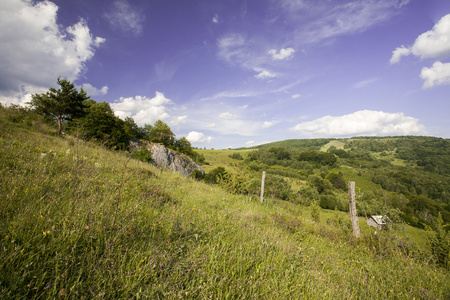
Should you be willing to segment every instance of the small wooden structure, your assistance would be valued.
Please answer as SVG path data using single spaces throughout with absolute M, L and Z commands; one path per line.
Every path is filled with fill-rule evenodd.
M 387 229 L 387 228 L 392 226 L 392 222 L 391 221 L 387 216 L 375 215 L 371 215 L 367 220 L 367 225 L 371 226 L 379 230 L 383 229 Z

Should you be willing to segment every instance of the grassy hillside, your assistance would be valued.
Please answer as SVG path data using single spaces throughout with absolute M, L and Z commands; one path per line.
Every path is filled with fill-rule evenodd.
M 261 204 L 245 195 L 231 194 L 219 185 L 208 184 L 158 169 L 151 165 L 131 159 L 129 153 L 113 152 L 91 143 L 81 141 L 72 136 L 58 137 L 55 129 L 30 114 L 1 108 L 0 124 L 0 299 L 32 298 L 65 298 L 88 299 L 94 298 L 179 299 L 395 299 L 444 299 L 450 296 L 450 278 L 447 270 L 435 264 L 426 250 L 422 250 L 409 238 L 408 227 L 400 226 L 397 230 L 376 232 L 364 224 L 364 218 L 360 218 L 362 234 L 360 240 L 352 237 L 347 213 L 295 204 L 291 202 L 268 198 Z M 318 222 L 312 221 L 311 212 L 314 208 L 320 213 Z M 205 153 L 211 168 L 217 163 Z

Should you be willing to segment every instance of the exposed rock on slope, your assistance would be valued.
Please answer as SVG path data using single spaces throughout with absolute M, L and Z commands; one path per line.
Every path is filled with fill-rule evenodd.
M 205 176 L 205 172 L 203 168 L 195 163 L 191 158 L 183 154 L 173 152 L 162 145 L 158 144 L 146 144 L 147 149 L 151 151 L 152 155 L 152 160 L 157 166 L 177 172 L 185 176 L 189 176 L 194 170 L 199 170 Z

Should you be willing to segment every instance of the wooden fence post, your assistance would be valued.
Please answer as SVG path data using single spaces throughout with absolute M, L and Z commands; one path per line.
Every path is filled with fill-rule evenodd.
M 262 176 L 261 190 L 260 199 L 260 203 L 263 203 L 264 191 L 264 187 L 265 179 L 266 171 L 263 171 Z
M 357 238 L 361 237 L 360 236 L 360 230 L 359 223 L 357 215 L 356 207 L 355 194 L 355 182 L 353 181 L 349 181 L 348 184 L 348 193 L 350 212 L 351 220 L 353 232 L 353 235 Z

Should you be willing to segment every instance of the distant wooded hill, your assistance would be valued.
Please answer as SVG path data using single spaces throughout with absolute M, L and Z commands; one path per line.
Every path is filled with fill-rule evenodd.
M 398 213 L 398 217 L 413 226 L 422 227 L 431 224 L 440 212 L 446 224 L 450 222 L 450 139 L 421 136 L 395 136 L 393 137 L 359 137 L 344 139 L 309 139 L 287 140 L 247 148 L 242 158 L 241 166 L 254 171 L 266 170 L 268 174 L 289 178 L 293 184 L 300 187 L 294 194 L 300 194 L 300 201 L 307 202 L 317 200 L 323 208 L 347 210 L 344 193 L 347 180 L 355 180 L 360 189 L 359 214 Z

